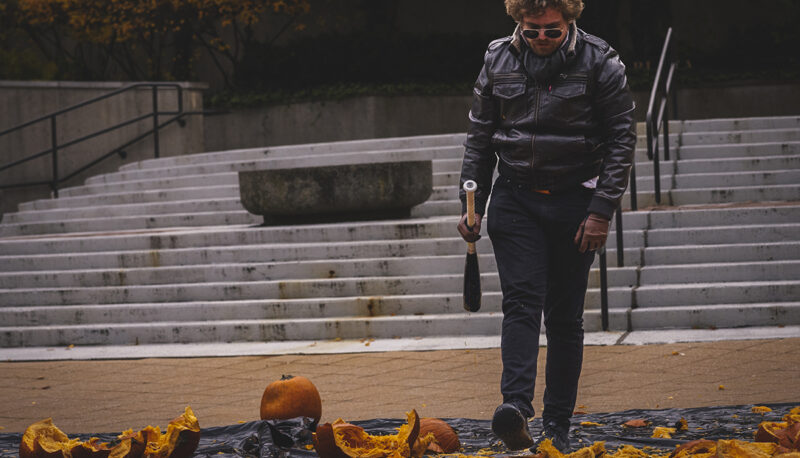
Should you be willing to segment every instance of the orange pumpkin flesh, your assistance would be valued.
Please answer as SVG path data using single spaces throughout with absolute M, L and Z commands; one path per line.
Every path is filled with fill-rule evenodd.
M 429 444 L 435 440 L 434 435 L 430 434 L 423 438 L 419 438 L 420 430 L 420 421 L 416 410 L 407 413 L 408 423 L 400 427 L 397 434 L 380 436 L 367 434 L 362 428 L 345 422 L 339 419 L 332 424 L 328 423 L 319 426 L 313 436 L 314 447 L 321 458 L 368 458 L 397 457 L 420 457 L 427 449 Z
M 300 376 L 284 375 L 280 380 L 270 383 L 266 388 L 262 396 L 260 407 L 260 416 L 262 420 L 276 420 L 289 419 L 297 417 L 306 417 L 314 419 L 314 423 L 318 423 L 321 417 L 322 404 L 318 390 L 308 378 Z
M 98 438 L 92 438 L 84 442 L 77 439 L 71 439 L 53 424 L 50 418 L 30 425 L 26 430 L 20 443 L 20 458 L 139 458 L 145 456 L 155 458 L 191 458 L 199 443 L 200 435 L 199 423 L 191 408 L 186 407 L 184 414 L 169 423 L 166 433 L 161 434 L 159 427 L 149 426 L 134 434 L 132 430 L 122 432 L 113 446 L 100 442 Z

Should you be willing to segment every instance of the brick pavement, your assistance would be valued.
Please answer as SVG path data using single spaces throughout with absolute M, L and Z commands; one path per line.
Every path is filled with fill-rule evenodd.
M 317 385 L 323 399 L 323 422 L 337 419 L 402 418 L 407 410 L 415 407 L 422 416 L 488 419 L 501 399 L 498 390 L 501 365 L 498 349 L 314 355 L 289 355 L 279 356 L 0 363 L 0 426 L 2 432 L 21 432 L 31 423 L 50 416 L 65 433 L 117 432 L 129 428 L 140 428 L 149 424 L 163 426 L 190 404 L 203 426 L 217 426 L 258 419 L 260 397 L 266 385 L 283 374 L 306 375 Z M 800 338 L 750 340 L 632 346 L 587 346 L 578 401 L 579 409 L 590 413 L 642 409 L 784 402 L 800 402 Z M 541 410 L 543 364 L 536 394 L 537 413 Z M 544 362 L 544 348 L 539 361 Z

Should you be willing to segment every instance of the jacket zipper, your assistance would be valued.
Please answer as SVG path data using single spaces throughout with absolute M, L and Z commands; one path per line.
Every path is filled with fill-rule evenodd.
M 534 127 L 537 127 L 538 123 L 538 114 L 540 94 L 540 89 L 539 85 L 535 83 L 534 88 L 536 92 L 536 95 L 534 107 Z M 534 167 L 534 146 L 536 134 L 533 132 L 531 140 L 531 153 L 530 168 L 533 169 Z

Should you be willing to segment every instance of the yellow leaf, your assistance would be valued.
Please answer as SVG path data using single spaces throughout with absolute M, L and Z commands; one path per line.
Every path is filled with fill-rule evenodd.
M 751 408 L 752 413 L 756 413 L 764 415 L 765 414 L 769 412 L 772 412 L 772 409 L 768 407 L 764 406 L 755 406 Z
M 596 422 L 586 421 L 580 423 L 581 426 L 592 427 L 603 426 L 605 425 Z
M 653 438 L 664 438 L 668 439 L 672 437 L 671 435 L 676 432 L 676 428 L 666 427 L 655 427 L 652 435 L 650 436 Z

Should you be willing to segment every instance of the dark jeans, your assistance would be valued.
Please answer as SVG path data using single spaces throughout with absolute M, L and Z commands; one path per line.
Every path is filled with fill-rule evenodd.
M 541 319 L 543 311 L 547 341 L 546 382 L 542 418 L 563 424 L 571 418 L 575 405 L 583 353 L 583 307 L 589 272 L 595 252 L 580 253 L 572 239 L 585 216 L 593 191 L 583 187 L 548 196 L 516 184 L 501 176 L 495 181 L 488 212 L 487 231 L 493 245 L 503 293 L 503 314 L 501 348 L 503 367 L 501 390 L 504 402 L 515 404 L 526 417 L 534 417 L 532 402 L 536 377 Z

